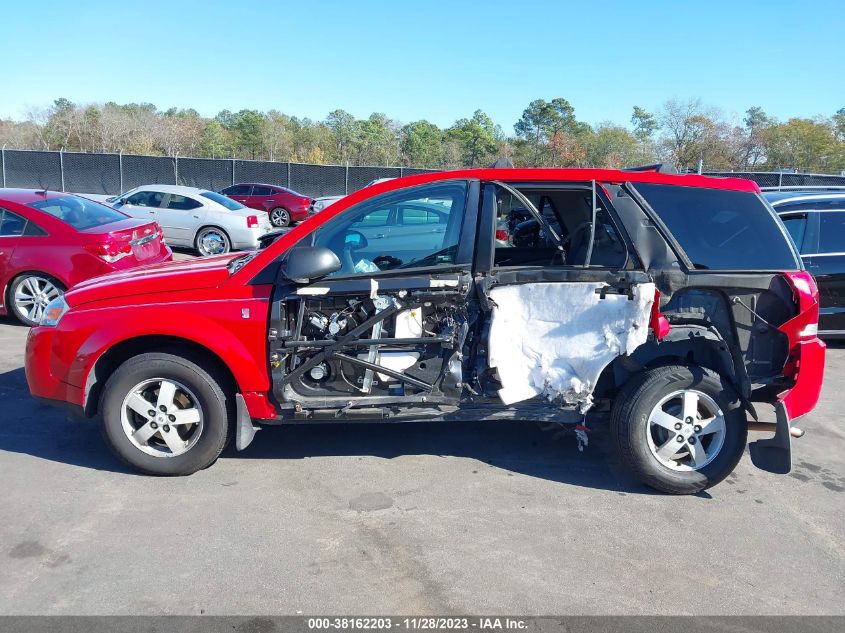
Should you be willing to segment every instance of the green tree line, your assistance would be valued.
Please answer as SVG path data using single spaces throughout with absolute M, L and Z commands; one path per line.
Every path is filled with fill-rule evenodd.
M 830 116 L 777 120 L 755 105 L 735 120 L 698 99 L 669 100 L 653 112 L 636 105 L 625 125 L 608 121 L 592 125 L 577 118 L 574 107 L 566 98 L 531 100 L 511 130 L 506 132 L 480 109 L 444 128 L 424 119 L 403 124 L 379 112 L 361 120 L 341 109 L 335 110 L 320 121 L 288 115 L 277 110 L 220 111 L 214 118 L 202 117 L 194 108 L 161 110 L 151 103 L 77 104 L 60 97 L 49 107 L 32 109 L 23 120 L 0 120 L 0 144 L 10 149 L 32 149 L 277 160 L 322 164 L 405 166 L 444 169 L 488 164 L 498 158 L 509 157 L 517 166 L 618 167 L 660 161 L 695 170 L 701 162 L 709 170 L 759 170 L 789 168 L 824 173 L 845 171 L 845 107 Z

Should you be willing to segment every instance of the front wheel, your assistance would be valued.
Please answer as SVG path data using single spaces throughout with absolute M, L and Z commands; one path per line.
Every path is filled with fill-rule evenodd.
M 287 209 L 282 207 L 278 207 L 271 210 L 269 214 L 269 218 L 274 227 L 287 227 L 291 222 L 291 216 Z
M 733 471 L 742 455 L 747 439 L 747 423 L 744 410 L 732 386 L 710 370 L 700 367 L 676 365 L 650 369 L 634 377 L 617 398 L 611 414 L 611 427 L 621 462 L 640 480 L 655 489 L 672 494 L 694 494 L 719 483 Z
M 103 435 L 114 453 L 128 465 L 146 474 L 157 475 L 189 475 L 212 464 L 222 451 L 228 438 L 233 408 L 223 389 L 226 380 L 185 357 L 162 353 L 147 353 L 128 359 L 112 374 L 105 386 L 100 405 Z
M 12 308 L 12 312 L 16 318 L 24 324 L 31 327 L 39 324 L 46 307 L 49 303 L 63 294 L 65 288 L 57 281 L 44 273 L 24 273 L 16 278 L 10 286 L 8 305 Z
M 228 253 L 231 249 L 231 242 L 225 231 L 215 227 L 205 227 L 198 232 L 195 243 L 196 249 L 201 256 L 218 255 Z

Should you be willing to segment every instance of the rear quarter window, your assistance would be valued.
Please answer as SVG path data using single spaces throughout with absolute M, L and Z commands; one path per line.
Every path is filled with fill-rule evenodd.
M 793 249 L 779 222 L 762 200 L 752 193 L 692 187 L 639 183 L 634 186 L 669 229 L 696 269 L 711 270 L 795 270 L 799 268 Z

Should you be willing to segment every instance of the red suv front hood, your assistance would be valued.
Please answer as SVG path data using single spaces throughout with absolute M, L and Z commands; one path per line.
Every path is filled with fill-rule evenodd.
M 166 262 L 136 268 L 126 271 L 116 272 L 90 279 L 74 286 L 66 295 L 66 301 L 71 306 L 109 299 L 147 294 L 175 293 L 218 286 L 230 276 L 226 265 L 239 253 L 197 259 Z

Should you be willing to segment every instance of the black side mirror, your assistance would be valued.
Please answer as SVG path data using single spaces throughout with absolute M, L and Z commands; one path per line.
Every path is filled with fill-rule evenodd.
M 317 280 L 341 269 L 342 265 L 340 260 L 334 252 L 324 247 L 309 246 L 292 248 L 280 265 L 279 275 L 295 283 L 305 284 Z

